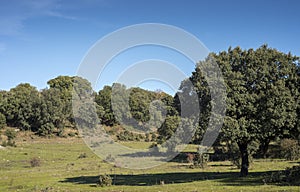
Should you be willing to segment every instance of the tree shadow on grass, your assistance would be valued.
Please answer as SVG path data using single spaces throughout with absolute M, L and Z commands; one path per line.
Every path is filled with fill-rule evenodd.
M 162 161 L 165 161 L 181 163 L 187 162 L 187 156 L 188 152 L 179 152 L 181 153 L 173 152 L 166 153 L 160 152 L 155 152 L 157 153 L 151 152 L 135 152 L 137 153 L 125 154 L 124 154 L 120 156 L 127 157 L 135 158 L 142 157 L 160 157 L 161 162 Z M 189 153 L 192 154 L 196 155 L 198 153 L 194 152 Z
M 198 172 L 190 173 L 184 172 L 164 173 L 150 174 L 128 175 L 110 175 L 113 179 L 113 184 L 116 185 L 139 186 L 146 186 L 159 185 L 163 180 L 164 184 L 183 183 L 187 183 L 196 181 L 217 180 L 225 185 L 232 186 L 252 186 L 265 185 L 263 180 L 266 175 L 270 175 L 278 171 L 269 171 L 267 172 L 250 172 L 248 177 L 245 178 L 239 177 L 239 172 Z M 79 177 L 75 177 L 67 178 L 60 182 L 65 182 L 77 184 L 89 184 L 92 186 L 96 185 L 99 180 L 99 176 L 81 176 Z

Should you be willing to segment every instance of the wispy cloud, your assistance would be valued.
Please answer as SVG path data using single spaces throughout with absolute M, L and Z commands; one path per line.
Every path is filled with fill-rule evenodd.
M 66 19 L 77 19 L 74 17 L 66 15 L 61 12 L 61 5 L 59 0 L 12 0 L 8 1 L 0 1 L 0 35 L 18 35 L 24 26 L 24 22 L 29 19 L 34 17 L 43 16 L 56 17 Z

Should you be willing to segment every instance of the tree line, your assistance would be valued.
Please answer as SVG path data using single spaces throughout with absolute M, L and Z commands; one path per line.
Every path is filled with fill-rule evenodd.
M 98 92 L 93 91 L 89 82 L 81 77 L 59 76 L 48 81 L 49 88 L 39 90 L 28 83 L 22 83 L 13 88 L 8 91 L 0 91 L 0 128 L 7 126 L 19 128 L 21 130 L 34 132 L 41 136 L 45 136 L 53 134 L 61 135 L 65 128 L 72 128 L 76 129 L 76 120 L 73 113 L 72 106 L 72 102 L 74 102 L 74 97 L 86 95 L 86 91 L 92 97 L 96 106 L 96 112 L 100 123 L 107 126 L 114 126 L 120 124 L 115 117 L 115 111 L 113 111 L 111 99 L 112 95 L 112 90 L 116 87 L 120 90 L 122 87 L 129 95 L 129 111 L 126 111 L 121 104 L 117 110 L 125 114 L 129 112 L 136 121 L 140 128 L 147 129 L 153 129 L 160 125 L 155 124 L 156 120 L 163 119 L 162 115 L 158 110 L 154 115 L 156 119 L 153 123 L 147 127 L 144 126 L 150 119 L 149 107 L 152 102 L 158 100 L 162 101 L 167 107 L 167 111 L 174 113 L 176 110 L 172 107 L 173 97 L 161 91 L 149 91 L 137 87 L 128 89 L 123 85 L 115 82 L 112 86 L 106 85 Z M 85 116 L 84 112 L 79 115 Z
M 211 97 L 211 91 L 209 87 L 207 76 L 201 69 L 205 66 L 209 67 L 212 60 L 217 63 L 223 75 L 226 87 L 226 108 L 224 122 L 216 143 L 228 142 L 237 143 L 241 158 L 241 176 L 247 176 L 252 142 L 258 143 L 260 153 L 264 156 L 268 149 L 270 143 L 276 139 L 291 138 L 300 141 L 300 72 L 299 57 L 270 48 L 266 44 L 256 49 L 249 49 L 243 50 L 239 47 L 232 48 L 218 53 L 211 53 L 207 59 L 196 64 L 195 69 L 190 77 L 182 82 L 179 92 L 172 96 L 160 91 L 150 91 L 139 88 L 127 88 L 123 85 L 118 83 L 105 86 L 100 91 L 96 92 L 91 89 L 91 84 L 86 80 L 79 77 L 60 76 L 48 81 L 49 88 L 39 90 L 27 83 L 18 85 L 10 90 L 0 92 L 0 128 L 6 126 L 17 127 L 23 130 L 30 130 L 41 136 L 45 136 L 53 134 L 61 135 L 66 127 L 75 128 L 76 119 L 72 110 L 72 95 L 74 87 L 78 89 L 76 93 L 87 93 L 93 97 L 97 116 L 100 124 L 112 127 L 120 124 L 119 119 L 125 119 L 135 129 L 143 131 L 154 131 L 158 136 L 158 143 L 163 143 L 173 135 L 181 123 L 183 127 L 195 126 L 195 133 L 191 139 L 191 143 L 200 144 L 207 129 L 213 105 L 218 105 Z M 200 111 L 198 123 L 193 124 L 190 114 L 182 115 L 182 103 L 192 101 L 182 99 L 184 95 L 197 97 Z M 126 101 L 123 99 L 128 99 L 128 105 L 118 105 L 118 102 Z M 112 95 L 115 95 L 115 102 L 112 102 Z M 89 114 L 82 113 L 87 119 Z M 192 91 L 188 81 L 193 85 Z M 117 89 L 119 94 L 113 92 Z

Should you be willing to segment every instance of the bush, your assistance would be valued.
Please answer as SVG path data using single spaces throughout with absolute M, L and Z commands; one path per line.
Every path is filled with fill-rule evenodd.
M 126 130 L 127 131 L 122 132 L 117 136 L 118 140 L 123 141 L 134 141 L 135 139 L 133 133 L 130 132 Z
M 48 136 L 52 135 L 55 128 L 54 124 L 50 122 L 46 123 L 45 123 L 40 126 L 36 133 L 37 135 L 42 136 Z
M 37 167 L 41 165 L 41 160 L 39 158 L 35 157 L 33 157 L 30 161 L 31 168 L 32 167 Z
M 102 187 L 107 186 L 111 186 L 112 184 L 112 179 L 109 175 L 103 174 L 105 175 L 100 175 L 99 178 L 98 185 Z
M 150 142 L 151 141 L 150 137 L 150 133 L 146 133 L 145 136 L 145 142 Z
M 193 163 L 193 167 L 199 167 L 203 169 L 207 167 L 209 160 L 209 154 L 205 153 L 198 153 L 194 156 L 193 160 L 194 164 Z
M 0 129 L 4 128 L 6 125 L 6 120 L 5 116 L 1 113 L 0 114 Z
M 136 134 L 126 130 L 127 131 L 124 131 L 118 134 L 120 135 L 117 135 L 117 139 L 120 141 L 141 141 L 145 140 L 145 136 L 141 134 Z
M 151 134 L 151 141 L 153 142 L 157 141 L 157 136 L 153 131 Z
M 15 141 L 12 140 L 16 137 L 16 133 L 15 131 L 11 129 L 7 129 L 4 134 L 5 134 L 6 138 L 7 136 L 7 141 L 3 141 L 1 145 L 5 147 L 8 146 L 16 147 Z
M 270 175 L 265 176 L 264 181 L 266 183 L 278 183 L 291 185 L 289 184 L 295 184 L 300 186 L 300 166 L 294 166 L 291 168 L 286 168 L 286 170 L 280 171 L 273 173 Z
M 10 142 L 12 140 L 16 137 L 16 132 L 14 130 L 8 129 L 5 131 L 5 134 Z
M 11 146 L 12 147 L 16 147 L 15 141 L 9 140 L 7 141 L 3 141 L 1 145 L 4 147 Z
M 283 139 L 280 144 L 281 152 L 281 157 L 286 159 L 287 160 L 296 160 L 300 158 L 300 148 L 299 144 L 297 140 L 289 139 Z
M 80 154 L 78 158 L 80 159 L 83 158 L 87 158 L 87 154 L 85 153 L 81 153 L 83 154 Z

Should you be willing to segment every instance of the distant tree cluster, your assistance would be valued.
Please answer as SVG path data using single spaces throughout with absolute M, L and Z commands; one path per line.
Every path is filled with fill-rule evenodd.
M 142 131 L 147 131 L 156 129 L 160 127 L 164 120 L 164 117 L 168 114 L 174 113 L 176 110 L 173 106 L 173 97 L 163 92 L 157 91 L 150 91 L 139 88 L 126 88 L 125 86 L 115 82 L 112 86 L 106 86 L 96 94 L 95 99 L 97 106 L 97 113 L 101 123 L 108 126 L 112 126 L 121 124 Z
M 113 126 L 120 125 L 120 122 L 116 119 L 115 114 L 120 114 L 120 116 L 129 122 L 128 126 L 132 129 L 153 130 L 157 129 L 164 120 L 163 110 L 158 110 L 154 107 L 166 106 L 166 113 L 176 110 L 172 107 L 173 101 L 173 97 L 163 92 L 155 91 L 150 91 L 139 88 L 127 88 L 123 85 L 116 83 L 111 86 L 106 86 L 97 93 L 92 90 L 91 85 L 87 80 L 79 77 L 60 76 L 48 81 L 49 88 L 44 89 L 39 91 L 34 87 L 27 83 L 22 83 L 8 91 L 0 91 L 0 128 L 7 126 L 20 128 L 20 130 L 31 131 L 41 136 L 45 136 L 55 134 L 60 136 L 66 127 L 76 129 L 76 123 L 80 125 L 83 124 L 87 125 L 92 122 L 97 124 L 96 118 L 98 118 L 98 122 L 107 126 Z M 123 99 L 126 95 L 128 98 L 128 107 L 122 103 L 113 109 L 112 103 L 112 89 L 119 91 L 121 94 L 115 93 L 116 102 Z M 91 105 L 95 106 L 96 110 L 88 110 Z M 93 98 L 90 103 L 86 102 L 87 98 Z M 94 111 L 98 117 L 92 116 Z M 152 124 L 146 124 L 151 119 Z M 135 124 L 129 124 L 134 120 Z M 79 110 L 72 110 L 73 107 Z M 163 103 L 155 104 L 160 101 Z
M 72 112 L 72 94 L 74 83 L 78 81 L 90 87 L 90 83 L 83 79 L 78 77 L 60 76 L 56 78 L 48 81 L 49 88 L 39 91 L 34 87 L 27 83 L 22 83 L 8 91 L 0 91 L 0 123 L 2 127 L 5 126 L 17 127 L 22 130 L 31 130 L 39 135 L 44 136 L 56 133 L 58 135 L 62 133 L 65 127 L 74 127 L 74 120 Z

